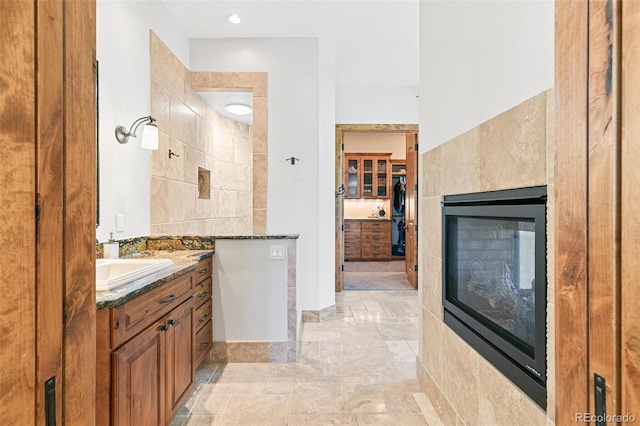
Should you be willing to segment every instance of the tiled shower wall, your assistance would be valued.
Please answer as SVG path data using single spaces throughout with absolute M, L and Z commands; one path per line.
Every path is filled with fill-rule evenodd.
M 496 425 L 505 424 L 550 425 L 555 417 L 555 359 L 553 248 L 553 208 L 554 204 L 553 165 L 554 151 L 553 140 L 553 90 L 542 93 L 424 154 L 422 158 L 422 213 L 420 218 L 422 237 L 421 335 L 417 371 L 421 386 L 433 404 L 444 424 Z M 547 411 L 543 410 L 516 386 L 443 323 L 442 292 L 442 259 L 441 196 L 446 195 L 518 188 L 547 184 L 547 365 Z
M 159 149 L 151 154 L 151 234 L 196 235 L 222 235 L 253 234 L 253 144 L 251 127 L 219 115 L 191 88 L 191 73 L 152 31 L 150 44 L 151 58 L 151 115 L 156 118 L 159 131 Z M 198 191 L 198 168 L 210 171 L 210 199 L 198 198 L 204 191 Z M 169 158 L 169 150 L 177 155 Z

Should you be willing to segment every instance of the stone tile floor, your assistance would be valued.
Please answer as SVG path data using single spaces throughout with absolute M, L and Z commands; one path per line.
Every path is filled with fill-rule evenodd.
M 420 390 L 416 377 L 416 354 L 418 350 L 418 293 L 414 290 L 396 291 L 346 291 L 336 294 L 336 319 L 322 323 L 303 323 L 299 361 L 295 363 L 242 363 L 226 364 L 204 363 L 197 371 L 196 388 L 170 426 L 231 425 L 397 425 L 403 426 L 422 425 L 441 425 L 440 421 L 427 398 Z

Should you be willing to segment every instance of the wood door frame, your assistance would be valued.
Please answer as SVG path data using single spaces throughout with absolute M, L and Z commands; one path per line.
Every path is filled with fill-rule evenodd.
M 336 124 L 335 151 L 335 186 L 336 190 L 335 205 L 336 222 L 335 231 L 336 245 L 335 256 L 335 291 L 340 292 L 343 288 L 343 277 L 342 266 L 344 263 L 344 242 L 342 230 L 344 222 L 344 199 L 343 195 L 339 195 L 340 188 L 344 188 L 343 174 L 344 154 L 343 148 L 344 134 L 350 132 L 373 133 L 419 133 L 419 128 L 418 124 Z

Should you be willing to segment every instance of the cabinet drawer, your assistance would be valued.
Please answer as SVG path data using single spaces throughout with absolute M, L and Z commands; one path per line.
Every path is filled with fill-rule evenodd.
M 212 278 L 209 277 L 205 280 L 194 285 L 195 303 L 197 307 L 198 307 L 207 300 L 211 300 L 212 290 Z
M 194 277 L 194 283 L 196 284 L 202 281 L 211 276 L 212 270 L 212 257 L 210 257 L 200 260 L 193 273 Z
M 112 348 L 116 348 L 143 330 L 159 318 L 173 309 L 185 300 L 192 296 L 192 274 L 187 274 L 146 293 L 126 303 L 121 307 L 111 309 L 111 325 L 112 329 L 111 338 Z
M 196 325 L 196 329 L 199 330 L 212 318 L 212 300 L 209 298 L 206 302 L 196 309 L 195 321 Z
M 373 221 L 367 221 L 362 223 L 362 230 L 363 234 L 367 232 L 377 233 L 383 231 L 390 230 L 390 223 L 386 221 L 377 222 Z
M 196 369 L 199 366 L 210 351 L 212 346 L 212 321 L 208 321 L 196 334 L 194 350 L 194 356 L 195 360 L 194 365 Z

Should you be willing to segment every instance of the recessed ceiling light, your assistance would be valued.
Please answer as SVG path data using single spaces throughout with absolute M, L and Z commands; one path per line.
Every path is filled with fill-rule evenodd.
M 237 24 L 241 23 L 242 20 L 241 19 L 237 14 L 229 14 L 228 17 L 229 22 L 234 23 L 232 24 Z
M 252 107 L 248 105 L 243 104 L 231 103 L 233 104 L 228 104 L 224 106 L 224 110 L 230 113 L 237 115 L 247 115 L 251 113 L 252 111 Z

